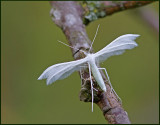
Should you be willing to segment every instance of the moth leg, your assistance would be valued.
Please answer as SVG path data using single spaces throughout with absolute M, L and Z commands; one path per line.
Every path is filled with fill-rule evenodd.
M 82 73 L 82 69 L 80 69 L 80 73 L 81 81 L 81 87 L 82 85 L 82 78 L 86 83 L 86 79 L 83 78 Z M 82 67 L 87 68 L 89 66 L 79 66 Z
M 88 64 L 89 70 L 89 74 L 91 83 L 91 87 L 92 99 L 92 113 L 93 111 L 93 102 L 94 98 L 93 93 L 93 83 L 91 75 L 91 68 L 89 62 Z
M 93 88 L 94 90 L 98 92 L 99 91 L 95 88 Z
M 101 69 L 105 71 L 109 84 L 111 88 L 111 91 L 113 91 L 119 100 L 122 102 L 121 98 L 120 98 L 113 88 L 111 83 L 110 80 L 109 76 L 107 72 L 106 68 L 99 68 L 97 69 Z
M 82 75 L 82 72 L 80 68 L 80 72 L 81 82 L 81 87 L 82 85 L 82 79 L 84 79 L 85 80 Z

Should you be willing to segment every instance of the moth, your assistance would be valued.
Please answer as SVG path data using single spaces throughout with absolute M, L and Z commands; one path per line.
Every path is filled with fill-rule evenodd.
M 119 55 L 124 53 L 126 49 L 132 49 L 138 45 L 135 41 L 136 38 L 140 36 L 141 35 L 135 34 L 126 34 L 121 36 L 117 38 L 105 47 L 99 51 L 95 53 L 90 53 L 90 51 L 96 36 L 98 31 L 99 25 L 98 27 L 95 36 L 88 52 L 81 50 L 79 51 L 83 51 L 86 56 L 85 58 L 74 61 L 66 62 L 53 65 L 49 67 L 42 73 L 38 79 L 38 80 L 47 79 L 47 85 L 51 84 L 58 80 L 61 80 L 69 76 L 74 72 L 76 71 L 80 71 L 82 67 L 84 68 L 88 68 L 89 70 L 90 79 L 91 83 L 92 99 L 92 112 L 93 110 L 93 83 L 91 77 L 91 72 L 101 89 L 105 92 L 107 91 L 106 86 L 103 79 L 101 74 L 99 70 L 101 69 L 104 70 L 109 80 L 109 77 L 106 69 L 104 68 L 98 68 L 96 64 L 97 60 L 98 62 L 102 62 L 104 61 L 110 57 L 115 55 Z M 88 66 L 85 65 L 87 64 Z M 109 82 L 111 85 L 110 81 Z

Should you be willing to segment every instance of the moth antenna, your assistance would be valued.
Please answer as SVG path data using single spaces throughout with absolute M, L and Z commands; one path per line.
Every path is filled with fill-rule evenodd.
M 92 46 L 94 42 L 97 35 L 100 24 L 99 24 L 97 28 L 96 33 L 92 42 L 90 47 L 89 52 L 90 53 Z
M 62 42 L 62 41 L 56 40 L 59 42 L 69 47 L 80 51 L 84 53 L 85 55 L 86 53 L 86 52 L 82 50 L 76 48 L 68 45 Z

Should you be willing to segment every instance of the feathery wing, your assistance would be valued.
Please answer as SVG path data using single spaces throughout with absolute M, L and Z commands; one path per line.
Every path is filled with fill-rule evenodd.
M 80 69 L 81 67 L 79 66 L 81 66 L 88 61 L 86 60 L 88 59 L 84 58 L 79 60 L 73 61 L 62 63 L 56 64 L 49 67 L 42 73 L 38 79 L 39 80 L 43 79 L 47 79 L 47 85 L 48 85 L 56 81 L 57 80 L 63 79 L 67 77 L 73 73 L 75 71 L 81 70 Z
M 101 50 L 94 54 L 95 58 L 99 60 L 98 61 L 102 62 L 103 61 L 110 57 L 111 56 L 115 55 L 119 55 L 125 52 L 126 49 L 131 49 L 139 45 L 134 41 L 138 36 L 139 36 L 141 35 L 133 34 L 125 34 L 127 35 L 123 35 L 119 37 L 105 47 Z

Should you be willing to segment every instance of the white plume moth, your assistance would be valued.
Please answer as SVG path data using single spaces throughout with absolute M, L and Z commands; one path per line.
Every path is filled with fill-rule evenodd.
M 102 62 L 111 56 L 115 55 L 119 55 L 125 52 L 125 50 L 134 48 L 134 47 L 138 46 L 136 42 L 134 40 L 140 35 L 134 34 L 129 34 L 123 35 L 119 37 L 113 41 L 105 47 L 99 51 L 93 54 L 90 53 L 90 51 L 92 47 L 94 41 L 98 31 L 99 25 L 98 26 L 95 36 L 91 45 L 88 53 L 85 52 L 85 51 L 77 49 L 77 50 L 82 51 L 83 51 L 86 56 L 85 58 L 74 61 L 67 62 L 63 63 L 56 64 L 49 67 L 42 73 L 38 79 L 39 80 L 43 79 L 47 79 L 47 85 L 48 85 L 56 81 L 56 80 L 60 80 L 65 78 L 72 74 L 75 71 L 80 71 L 82 67 L 89 68 L 89 72 L 91 84 L 92 100 L 92 112 L 93 110 L 93 88 L 93 83 L 91 77 L 91 71 L 93 75 L 98 84 L 102 90 L 106 92 L 107 91 L 106 88 L 104 81 L 99 70 L 99 69 L 103 69 L 104 70 L 106 74 L 110 85 L 112 90 L 115 92 L 113 88 L 109 79 L 109 77 L 105 68 L 98 68 L 96 64 L 96 61 Z M 89 66 L 85 67 L 87 66 L 83 66 L 87 64 Z M 74 48 L 68 45 L 67 46 Z M 63 42 L 59 41 L 60 42 L 62 43 Z M 67 45 L 64 43 L 62 44 L 64 44 Z M 115 94 L 118 96 L 116 93 Z

